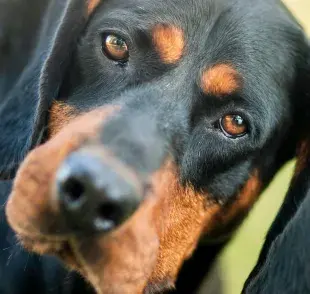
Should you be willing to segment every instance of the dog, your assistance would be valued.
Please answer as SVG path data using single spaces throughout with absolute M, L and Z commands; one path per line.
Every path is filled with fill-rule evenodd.
M 23 247 L 40 255 L 54 271 L 62 267 L 54 259 L 46 260 L 48 254 L 56 256 L 86 279 L 97 293 L 157 293 L 175 289 L 179 293 L 195 293 L 219 252 L 228 241 L 280 167 L 293 156 L 297 142 L 295 119 L 298 115 L 300 83 L 309 50 L 309 45 L 302 29 L 281 2 L 273 0 L 254 1 L 172 0 L 167 1 L 135 0 L 55 0 L 47 4 L 39 32 L 33 36 L 36 41 L 27 63 L 9 92 L 0 101 L 0 178 L 7 183 L 4 195 L 7 220 Z M 44 285 L 44 270 L 33 275 Z
M 305 65 L 303 85 L 307 85 L 300 95 L 301 107 L 298 122 L 300 133 L 300 138 L 297 150 L 297 160 L 294 175 L 284 201 L 268 233 L 257 263 L 245 284 L 243 293 L 308 293 L 310 290 L 310 286 L 308 277 L 309 261 L 308 249 L 309 245 L 308 226 L 310 205 L 309 175 L 310 169 L 310 140 L 308 124 L 309 118 L 309 112 L 301 109 L 309 109 L 310 88 L 307 83 L 310 79 L 310 57 L 308 63 Z

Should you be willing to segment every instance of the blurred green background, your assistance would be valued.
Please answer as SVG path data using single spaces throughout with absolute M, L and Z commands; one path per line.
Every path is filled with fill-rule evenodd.
M 293 172 L 294 162 L 291 162 L 285 166 L 262 196 L 237 234 L 233 241 L 226 249 L 220 260 L 219 266 L 222 270 L 222 279 L 224 283 L 224 294 L 240 294 L 244 282 L 254 265 L 256 261 L 265 237 L 266 233 L 280 206 L 289 184 L 290 178 Z M 300 21 L 310 35 L 310 0 L 285 0 L 285 2 Z
M 221 257 L 219 266 L 222 270 L 222 279 L 224 286 L 224 294 L 240 294 L 243 284 L 254 265 L 257 259 L 267 231 L 277 212 L 280 206 L 287 189 L 293 171 L 294 163 L 292 162 L 285 166 L 262 196 L 251 212 L 249 216 L 240 229 L 236 236 L 226 249 Z

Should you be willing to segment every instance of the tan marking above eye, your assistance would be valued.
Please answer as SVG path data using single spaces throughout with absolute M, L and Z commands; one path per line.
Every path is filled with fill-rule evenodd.
M 179 28 L 175 26 L 167 24 L 161 24 L 156 26 L 153 30 L 153 41 L 156 50 L 159 54 L 162 61 L 166 64 L 173 64 L 178 62 L 181 58 L 184 52 L 185 41 L 184 38 L 184 32 Z
M 204 71 L 201 78 L 201 88 L 204 93 L 208 95 L 223 96 L 231 94 L 237 91 L 241 88 L 241 84 L 242 80 L 241 76 L 231 65 L 225 64 L 218 64 Z
M 119 36 L 113 34 L 109 34 L 111 35 L 108 35 L 104 38 L 103 47 L 104 52 L 108 58 L 109 58 L 116 61 L 127 61 L 129 57 L 129 52 L 127 44 L 124 39 L 123 39 Z
M 243 135 L 246 134 L 247 130 L 247 125 L 245 121 L 240 115 L 235 114 L 231 114 L 223 117 L 220 121 L 220 126 L 224 133 L 232 137 L 238 137 Z

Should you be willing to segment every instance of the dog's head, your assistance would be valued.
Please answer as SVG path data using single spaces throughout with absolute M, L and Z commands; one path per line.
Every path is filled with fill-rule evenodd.
M 192 254 L 200 238 L 213 242 L 228 238 L 254 203 L 260 193 L 281 165 L 292 156 L 295 137 L 293 120 L 298 102 L 292 99 L 308 47 L 301 28 L 277 1 L 213 1 L 209 0 L 189 1 L 110 0 L 94 1 L 71 0 L 61 4 L 51 4 L 34 60 L 21 78 L 21 86 L 28 82 L 26 100 L 21 101 L 25 88 L 21 87 L 7 102 L 3 111 L 6 121 L 6 148 L 3 165 L 11 169 L 1 174 L 8 176 L 25 153 L 43 138 L 47 139 L 45 143 L 31 151 L 17 172 L 14 187 L 7 206 L 8 220 L 26 247 L 42 254 L 49 253 L 56 254 L 90 280 L 99 293 L 139 293 L 172 287 L 182 264 Z M 15 101 L 23 119 L 10 116 Z

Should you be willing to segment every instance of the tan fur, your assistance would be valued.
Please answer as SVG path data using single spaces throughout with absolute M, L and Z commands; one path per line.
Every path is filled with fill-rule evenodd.
M 183 31 L 179 28 L 172 25 L 157 25 L 153 30 L 153 42 L 157 51 L 159 54 L 162 61 L 166 64 L 174 64 L 178 62 L 181 58 L 183 54 L 185 42 L 184 37 Z
M 152 188 L 133 216 L 118 229 L 109 234 L 90 237 L 72 237 L 69 232 L 55 203 L 54 184 L 56 171 L 67 156 L 91 138 L 96 145 L 96 134 L 104 119 L 117 110 L 112 106 L 85 114 L 75 119 L 45 144 L 31 152 L 18 172 L 11 196 L 7 205 L 6 210 L 9 222 L 19 235 L 22 242 L 30 249 L 42 254 L 55 254 L 64 260 L 68 265 L 81 272 L 94 286 L 99 294 L 107 293 L 120 294 L 142 293 L 149 284 L 165 283 L 172 286 L 183 263 L 193 252 L 200 237 L 228 224 L 254 204 L 261 187 L 258 174 L 254 173 L 247 182 L 234 203 L 228 207 L 214 203 L 208 193 L 197 192 L 190 186 L 183 187 L 179 181 L 178 169 L 172 160 L 167 160 L 165 165 L 151 176 Z M 103 160 L 118 170 L 121 175 L 135 184 L 137 192 L 142 188 L 134 172 L 122 168 L 112 154 L 107 153 L 99 143 L 93 151 Z
M 310 141 L 309 139 L 305 139 L 299 143 L 299 146 L 297 152 L 297 160 L 294 173 L 294 177 L 297 177 L 304 169 L 309 163 L 310 157 Z
M 55 177 L 55 173 L 62 162 L 69 154 L 75 150 L 86 140 L 96 136 L 98 128 L 102 123 L 103 119 L 110 115 L 115 109 L 114 105 L 106 108 L 94 110 L 77 118 L 63 130 L 45 144 L 38 147 L 29 154 L 19 169 L 14 182 L 13 189 L 6 208 L 8 219 L 11 224 L 19 234 L 27 236 L 28 239 L 42 237 L 39 233 L 45 234 L 49 232 L 53 232 L 52 227 L 54 227 L 61 233 L 63 233 L 62 222 L 61 218 L 55 219 L 56 212 L 51 209 L 53 200 L 51 196 L 53 189 L 53 184 Z M 39 224 L 40 226 L 40 231 L 37 230 Z
M 48 126 L 48 133 L 49 137 L 52 137 L 56 135 L 64 126 L 68 125 L 68 123 L 78 115 L 78 111 L 73 107 L 63 102 L 57 101 L 55 100 L 52 105 L 50 111 L 49 121 Z
M 213 218 L 213 222 L 207 223 L 204 229 L 204 234 L 209 236 L 222 238 L 227 236 L 229 237 L 235 228 L 239 223 L 238 221 L 233 227 L 230 227 L 230 231 L 226 228 L 237 220 L 243 219 L 258 199 L 262 191 L 263 187 L 259 174 L 258 170 L 255 170 L 238 194 L 235 200 L 231 204 L 226 206 L 222 206 L 214 216 Z M 220 235 L 225 232 L 224 236 Z
M 227 64 L 218 64 L 204 71 L 202 75 L 201 81 L 201 85 L 202 91 L 206 94 L 217 96 L 223 96 L 231 94 L 235 92 L 240 89 L 241 85 L 241 78 L 238 72 L 231 66 Z
M 100 3 L 102 1 L 98 0 L 88 0 L 87 7 L 88 15 L 91 15 Z

